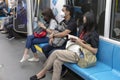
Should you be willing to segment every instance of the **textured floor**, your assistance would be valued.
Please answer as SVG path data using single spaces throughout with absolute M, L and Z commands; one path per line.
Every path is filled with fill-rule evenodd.
M 43 54 L 39 54 L 40 56 L 40 61 L 38 62 L 27 62 L 27 61 L 23 63 L 21 63 L 19 62 L 23 54 L 24 47 L 25 43 L 25 39 L 21 38 L 22 39 L 16 39 L 9 41 L 11 40 L 6 39 L 6 35 L 5 34 L 1 34 L 0 32 L 0 64 L 2 64 L 2 68 L 0 68 L 0 80 L 29 80 L 29 77 L 35 74 L 41 70 L 42 66 L 46 59 Z M 72 72 L 70 71 L 69 71 L 64 78 L 60 79 L 63 80 L 83 80 Z M 52 74 L 49 72 L 48 72 L 46 77 L 43 79 L 41 80 L 51 80 L 51 78 Z M 32 52 L 31 51 L 29 52 L 32 57 Z

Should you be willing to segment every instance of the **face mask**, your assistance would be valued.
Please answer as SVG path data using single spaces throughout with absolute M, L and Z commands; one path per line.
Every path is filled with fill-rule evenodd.
M 1 4 L 3 2 L 1 1 L 0 1 Z
M 63 19 L 65 17 L 65 13 L 62 11 L 60 14 L 60 15 Z

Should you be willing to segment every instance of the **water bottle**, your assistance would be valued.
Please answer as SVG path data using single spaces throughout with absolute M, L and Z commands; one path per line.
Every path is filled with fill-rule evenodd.
M 84 58 L 84 54 L 82 50 L 80 48 L 80 58 Z

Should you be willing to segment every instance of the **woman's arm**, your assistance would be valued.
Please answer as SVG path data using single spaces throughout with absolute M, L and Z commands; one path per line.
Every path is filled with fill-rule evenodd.
M 45 25 L 41 22 L 38 22 L 38 26 L 45 30 L 50 34 L 51 34 L 53 30 L 49 29 L 47 29 Z
M 65 31 L 57 33 L 54 33 L 53 37 L 64 37 L 68 35 L 71 31 L 68 29 L 65 30 Z
M 74 40 L 76 44 L 78 44 L 83 47 L 87 49 L 93 53 L 96 54 L 98 49 L 99 48 L 95 48 L 91 46 L 89 46 L 89 45 L 85 43 L 86 42 L 80 39 L 75 39 L 77 40 Z

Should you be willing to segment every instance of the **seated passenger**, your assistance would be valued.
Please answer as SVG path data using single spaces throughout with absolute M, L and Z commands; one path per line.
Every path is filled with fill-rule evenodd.
M 34 35 L 31 35 L 27 37 L 26 44 L 23 56 L 21 60 L 19 61 L 22 62 L 28 59 L 29 57 L 28 51 L 31 47 L 32 52 L 34 53 L 34 57 L 28 60 L 31 61 L 39 61 L 39 58 L 36 52 L 36 50 L 34 46 L 36 44 L 44 43 L 48 43 L 49 41 L 49 36 L 52 32 L 57 26 L 57 21 L 55 20 L 55 16 L 53 14 L 52 10 L 49 8 L 45 8 L 47 9 L 43 10 L 42 14 L 45 21 L 49 26 L 44 26 L 46 25 L 41 22 L 38 22 L 38 26 L 42 28 L 47 31 L 47 37 L 39 38 L 34 37 Z
M 6 6 L 5 0 L 0 0 L 0 17 L 6 17 L 8 13 L 7 8 L 7 4 Z M 6 18 L 3 18 L 2 21 L 2 23 L 0 27 L 0 31 L 4 30 L 3 29 L 4 22 Z
M 52 51 L 56 49 L 65 49 L 65 47 L 66 43 L 59 47 L 54 47 L 52 44 L 53 39 L 56 38 L 60 37 L 61 38 L 66 37 L 68 34 L 75 35 L 77 34 L 77 25 L 74 19 L 73 18 L 73 7 L 68 5 L 64 5 L 62 9 L 63 15 L 60 15 L 64 17 L 64 20 L 60 23 L 64 22 L 66 26 L 66 29 L 64 31 L 57 33 L 53 35 L 54 34 L 51 34 L 50 43 L 50 44 L 45 46 L 41 49 L 43 49 L 43 52 L 47 58 L 50 54 L 51 52 Z
M 75 63 L 77 63 L 80 57 L 79 55 L 81 54 L 73 51 L 75 50 L 55 50 L 49 57 L 46 62 L 42 70 L 37 74 L 31 77 L 30 76 L 30 80 L 39 80 L 45 77 L 46 74 L 49 69 L 53 66 L 53 73 L 52 80 L 60 80 L 60 76 L 62 67 L 62 64 L 66 62 Z M 83 28 L 84 29 L 80 30 L 80 35 L 79 33 L 78 38 L 71 39 L 72 41 L 80 46 L 81 46 L 90 51 L 95 55 L 97 53 L 98 47 L 99 36 L 95 29 L 96 27 L 95 23 L 95 19 L 93 13 L 89 12 L 87 12 L 83 17 Z M 92 46 L 88 46 L 86 43 L 90 44 Z
M 7 12 L 8 14 L 7 7 L 5 1 L 6 0 L 0 0 L 0 17 L 6 16 Z
M 7 14 L 9 15 L 7 19 L 8 19 L 8 21 L 4 23 L 4 31 L 7 31 L 8 34 L 7 39 L 11 40 L 15 38 L 14 35 L 15 32 L 13 28 L 14 24 L 13 25 L 13 20 L 15 13 L 15 3 L 13 3 L 11 8 L 10 9 L 9 13 Z

